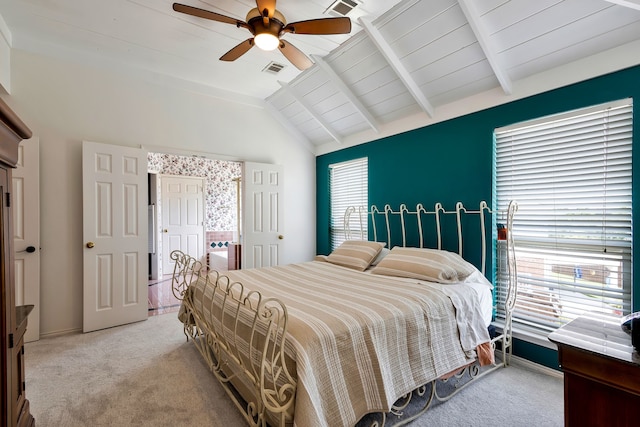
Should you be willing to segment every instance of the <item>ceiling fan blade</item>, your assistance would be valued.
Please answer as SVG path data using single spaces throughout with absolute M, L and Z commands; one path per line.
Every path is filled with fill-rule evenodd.
M 305 70 L 313 65 L 313 62 L 301 51 L 297 48 L 291 44 L 281 40 L 280 42 L 279 49 L 288 60 L 295 66 L 300 70 Z
M 351 20 L 346 17 L 337 17 L 335 18 L 322 18 L 295 22 L 287 24 L 283 30 L 283 32 L 289 32 L 297 34 L 313 34 L 318 35 L 341 34 L 347 34 L 351 32 Z
M 223 61 L 234 61 L 245 53 L 254 46 L 254 38 L 250 38 L 237 45 L 226 53 L 221 57 L 219 59 Z
M 243 21 L 230 17 L 213 12 L 198 8 L 178 3 L 173 3 L 173 10 L 179 12 L 194 16 L 219 22 L 226 23 L 249 29 L 248 25 Z

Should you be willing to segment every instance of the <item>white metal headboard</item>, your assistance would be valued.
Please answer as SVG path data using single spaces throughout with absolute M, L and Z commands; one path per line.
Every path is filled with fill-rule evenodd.
M 380 218 L 384 219 L 384 224 L 387 247 L 391 248 L 395 244 L 392 235 L 393 225 L 399 221 L 401 232 L 401 246 L 407 246 L 407 225 L 409 220 L 417 225 L 418 247 L 424 247 L 425 241 L 425 231 L 424 227 L 425 219 L 432 217 L 435 223 L 436 248 L 442 250 L 443 232 L 443 220 L 445 216 L 455 215 L 457 240 L 457 253 L 463 257 L 463 229 L 465 225 L 465 219 L 470 216 L 475 216 L 479 222 L 481 259 L 481 271 L 485 275 L 487 260 L 487 242 L 486 226 L 487 220 L 490 226 L 493 222 L 487 216 L 497 214 L 496 221 L 503 222 L 507 230 L 512 230 L 513 216 L 518 205 L 513 201 L 509 204 L 507 211 L 492 211 L 485 201 L 481 201 L 477 210 L 468 210 L 461 202 L 457 202 L 454 211 L 446 211 L 441 203 L 435 203 L 434 210 L 429 212 L 422 204 L 417 204 L 414 211 L 409 210 L 405 204 L 401 204 L 398 210 L 394 210 L 388 203 L 381 211 L 376 205 L 372 205 L 369 211 L 362 207 L 349 207 L 345 213 L 344 224 L 347 239 L 357 238 L 352 231 L 354 221 L 359 231 L 360 239 L 364 239 L 364 232 L 368 226 L 368 218 L 371 218 L 373 241 L 385 241 L 378 238 L 378 225 Z M 352 217 L 357 214 L 356 220 Z

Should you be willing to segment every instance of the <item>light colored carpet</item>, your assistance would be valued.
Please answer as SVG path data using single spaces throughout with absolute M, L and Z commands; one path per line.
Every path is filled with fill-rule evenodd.
M 240 427 L 246 424 L 206 366 L 192 343 L 187 342 L 175 312 L 152 317 L 142 322 L 85 334 L 71 334 L 26 344 L 26 391 L 36 423 L 39 427 L 114 426 L 183 426 Z M 492 373 L 448 401 L 431 409 L 410 426 L 485 426 L 494 425 L 529 426 L 534 424 L 538 427 L 563 425 L 563 391 L 561 378 L 544 374 L 525 366 L 515 364 L 509 368 Z

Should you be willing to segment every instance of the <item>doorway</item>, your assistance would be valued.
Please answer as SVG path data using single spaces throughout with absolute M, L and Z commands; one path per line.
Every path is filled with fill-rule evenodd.
M 242 173 L 242 163 L 237 161 L 221 160 L 202 157 L 150 152 L 148 156 L 149 188 L 149 213 L 151 226 L 149 232 L 149 315 L 176 310 L 179 305 L 173 296 L 170 287 L 170 277 L 173 267 L 167 272 L 162 260 L 170 255 L 168 250 L 163 248 L 163 240 L 168 233 L 164 233 L 162 214 L 164 213 L 161 186 L 162 175 L 169 175 L 176 177 L 191 177 L 204 179 L 204 218 L 204 246 L 201 261 L 217 269 L 222 269 L 225 265 L 228 246 L 238 240 L 238 208 L 237 179 Z
M 191 254 L 197 259 L 201 259 L 205 253 L 204 240 L 204 216 L 205 212 L 204 201 L 204 178 L 187 176 L 180 176 L 160 175 L 161 189 L 160 195 L 162 208 L 161 215 L 162 243 L 162 253 L 167 255 L 176 250 Z M 173 270 L 173 264 L 169 256 L 163 256 L 163 272 L 169 272 Z

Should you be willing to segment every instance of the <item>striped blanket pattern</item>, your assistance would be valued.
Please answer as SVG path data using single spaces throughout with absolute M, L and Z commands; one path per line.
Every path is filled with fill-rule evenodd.
M 291 357 L 295 360 L 298 382 L 293 423 L 300 427 L 327 426 L 352 426 L 368 412 L 387 412 L 399 397 L 474 360 L 476 346 L 489 340 L 488 334 L 478 338 L 473 348 L 465 350 L 460 341 L 454 302 L 440 287 L 445 286 L 360 272 L 325 262 L 314 261 L 290 265 L 227 272 L 232 282 L 239 281 L 248 289 L 258 291 L 268 297 L 278 297 L 287 307 L 289 319 L 288 336 Z M 469 307 L 477 303 L 477 294 L 458 285 L 459 295 Z M 458 316 L 481 330 L 486 330 L 478 309 L 468 316 Z

